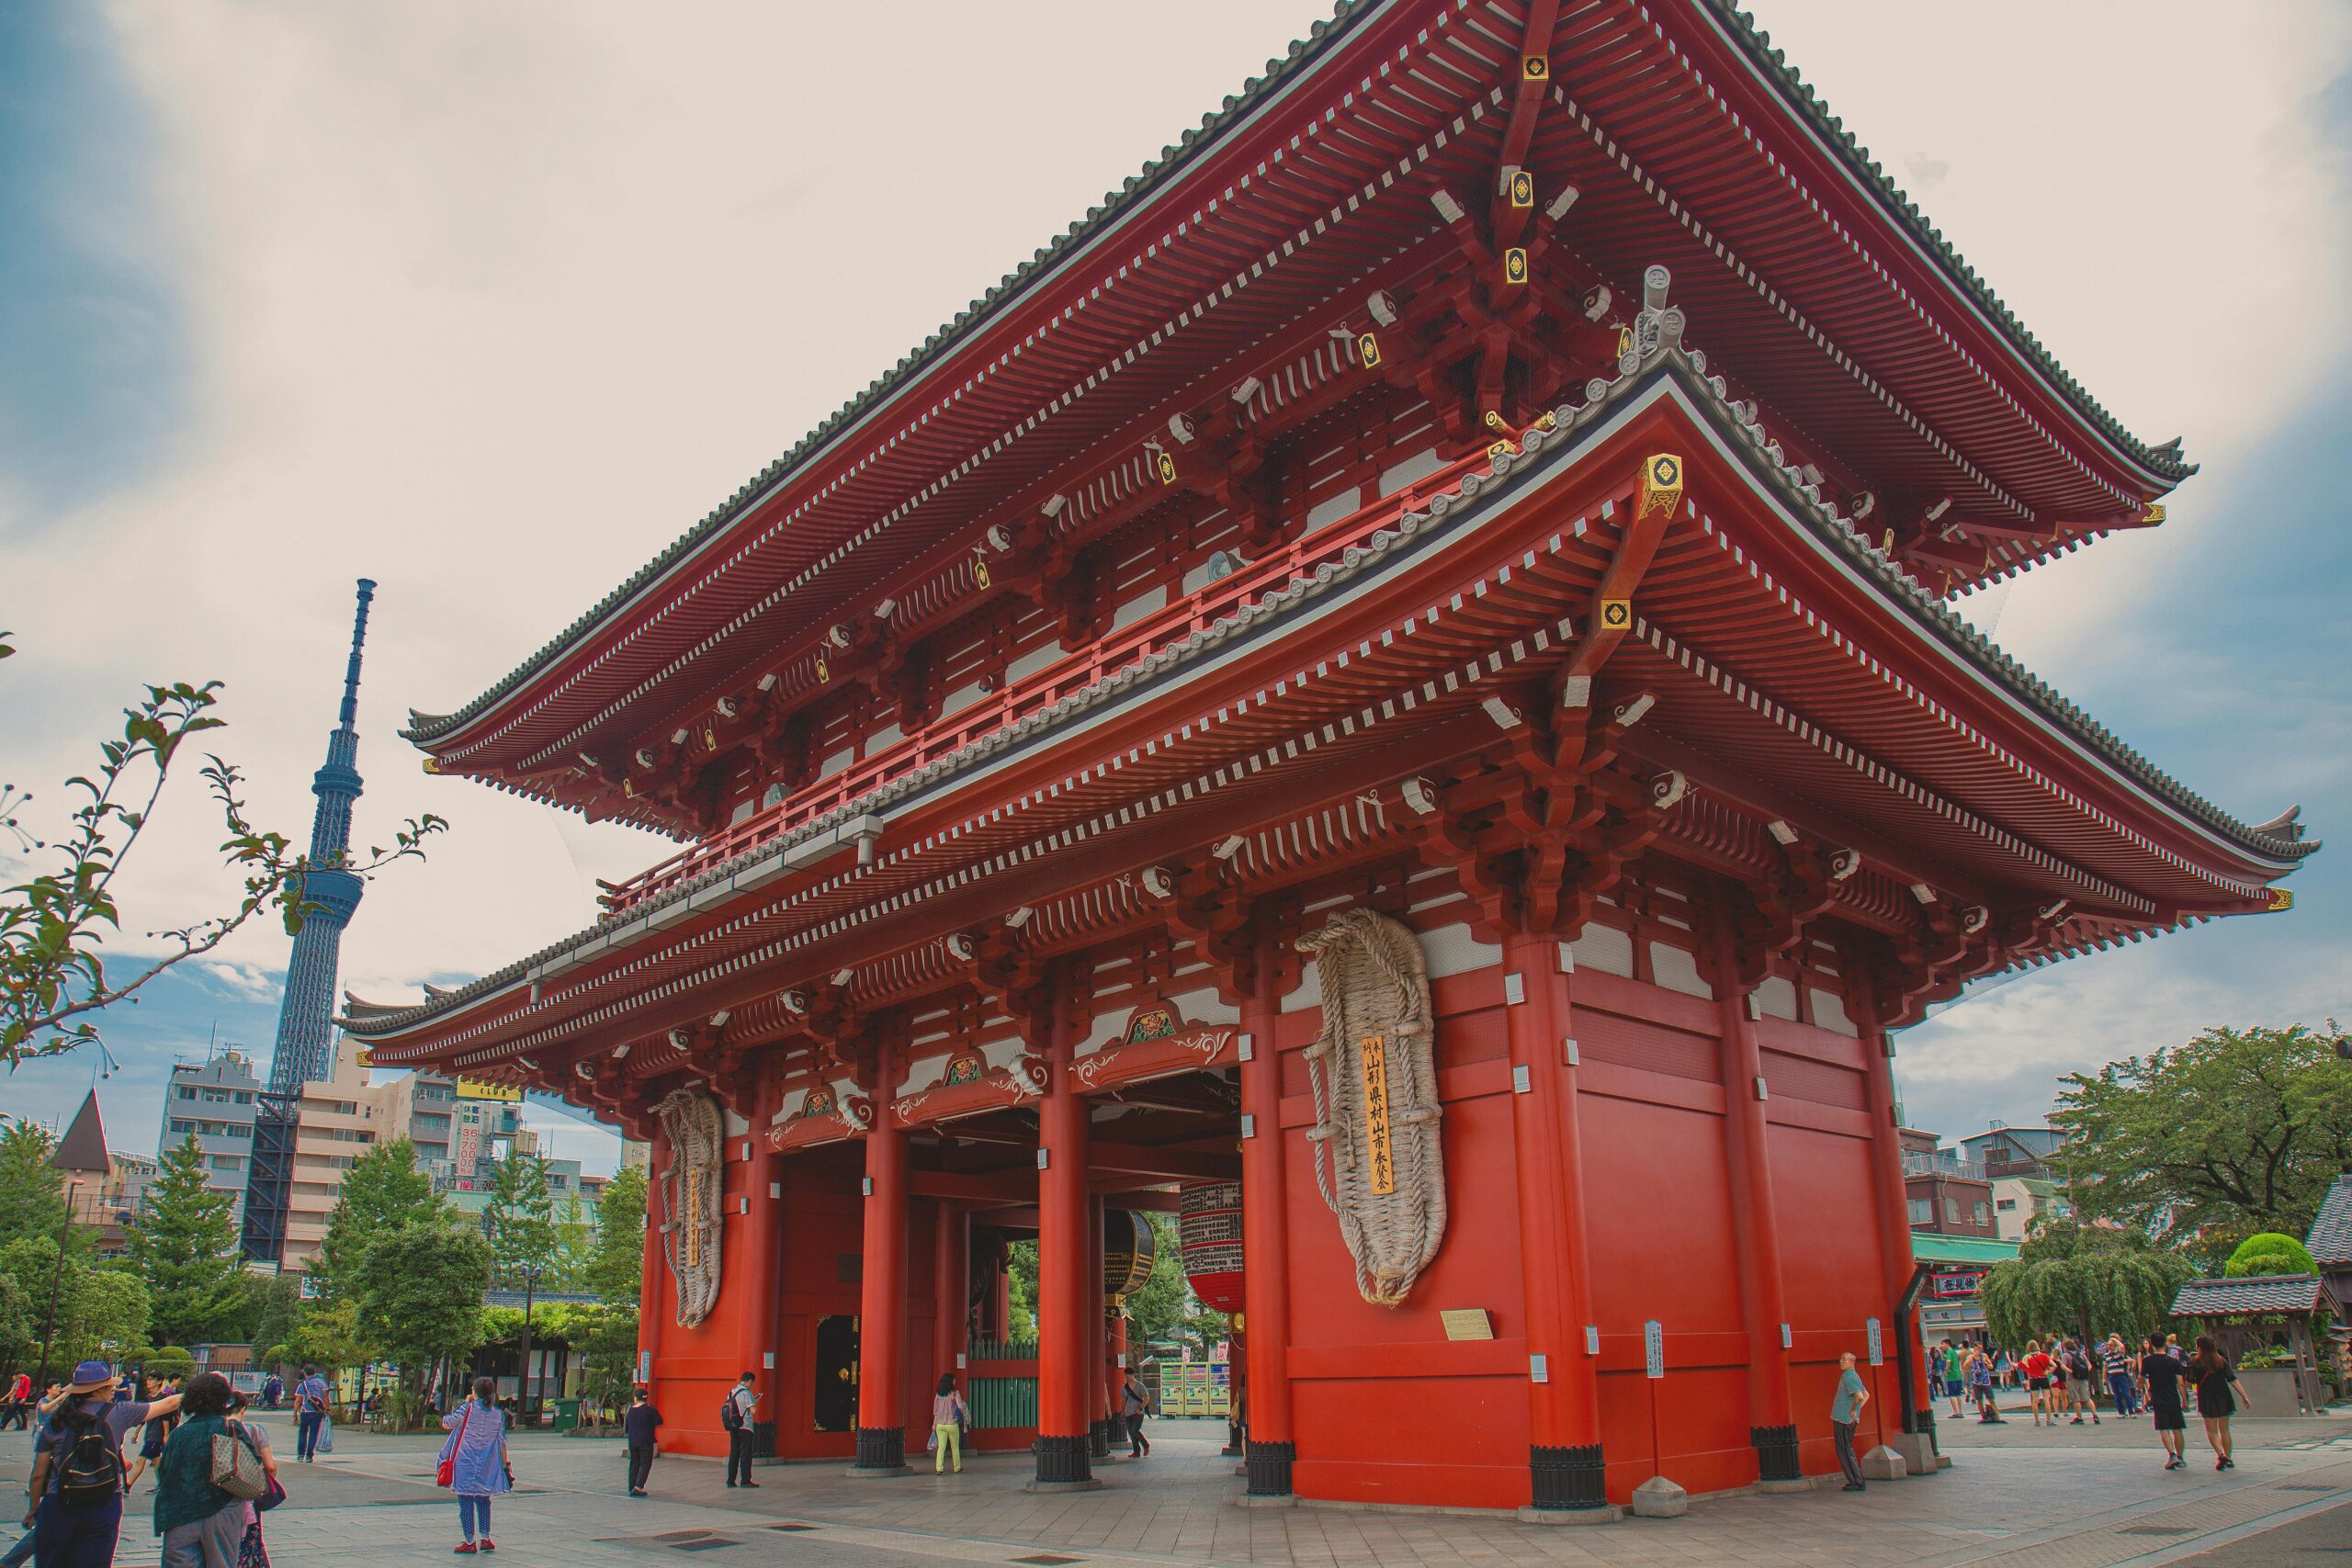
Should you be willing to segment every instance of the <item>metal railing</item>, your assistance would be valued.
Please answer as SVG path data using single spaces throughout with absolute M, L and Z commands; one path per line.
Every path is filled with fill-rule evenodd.
M 1984 1162 L 1966 1159 L 1939 1151 L 1904 1151 L 1902 1157 L 1905 1176 L 1941 1176 L 1981 1181 L 1987 1179 Z
M 871 790 L 975 743 L 1164 648 L 1198 633 L 1345 553 L 1494 461 L 1483 448 L 1427 475 L 1340 520 L 1325 525 L 1026 677 L 941 718 L 880 752 L 813 784 L 608 890 L 599 899 L 613 915 L 623 914 L 727 861 L 776 840 Z

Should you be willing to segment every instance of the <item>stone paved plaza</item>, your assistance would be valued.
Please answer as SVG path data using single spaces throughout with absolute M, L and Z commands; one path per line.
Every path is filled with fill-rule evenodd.
M 532 1436 L 514 1444 L 519 1492 L 496 1505 L 500 1560 L 513 1567 L 592 1568 L 690 1554 L 711 1562 L 893 1568 L 948 1562 L 1024 1565 L 1270 1564 L 1299 1568 L 1453 1568 L 1471 1563 L 1720 1564 L 1726 1568 L 1879 1568 L 1883 1565 L 2102 1568 L 2179 1561 L 2301 1519 L 2315 1521 L 2279 1541 L 2333 1540 L 2334 1546 L 2286 1545 L 2277 1562 L 2335 1562 L 2352 1540 L 2352 1416 L 2321 1421 L 2242 1421 L 2237 1471 L 2218 1474 L 2193 1446 L 2189 1470 L 2163 1473 L 2144 1422 L 2111 1420 L 2100 1427 L 1944 1427 L 1954 1465 L 1935 1476 L 1873 1484 L 1868 1493 L 1696 1499 L 1686 1517 L 1572 1530 L 1527 1527 L 1502 1517 L 1320 1507 L 1241 1510 L 1232 1461 L 1217 1455 L 1223 1427 L 1186 1422 L 1155 1423 L 1157 1451 L 1148 1461 L 1109 1464 L 1101 1491 L 1041 1498 L 1024 1492 L 1028 1456 L 976 1458 L 964 1476 L 851 1482 L 834 1466 L 762 1466 L 758 1491 L 727 1491 L 717 1462 L 664 1457 L 654 1469 L 651 1498 L 627 1498 L 617 1442 Z M 455 1503 L 430 1484 L 435 1445 L 427 1438 L 344 1435 L 334 1455 L 311 1467 L 287 1465 L 291 1498 L 269 1521 L 277 1564 L 413 1562 L 447 1555 L 457 1538 Z M 158 1561 L 141 1487 L 118 1562 L 139 1568 Z M 15 1435 L 0 1441 L 0 1479 L 20 1486 L 27 1446 Z M 290 1421 L 278 1417 L 272 1432 L 290 1450 Z

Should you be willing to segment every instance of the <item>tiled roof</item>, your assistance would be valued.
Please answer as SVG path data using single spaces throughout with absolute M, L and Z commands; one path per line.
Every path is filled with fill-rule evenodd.
M 2018 1256 L 2021 1243 L 1992 1238 L 1958 1236 L 1916 1232 L 1911 1236 L 1915 1261 L 1936 1264 L 1990 1265 L 2013 1260 Z
M 1726 24 L 1726 31 L 1767 74 L 1776 77 L 1784 97 L 1809 120 L 1831 150 L 1872 187 L 1883 205 L 1941 261 L 1945 271 L 1964 288 L 2034 367 L 2118 446 L 2152 471 L 2176 482 L 2196 472 L 2196 465 L 2184 461 L 2177 440 L 2152 447 L 2132 435 L 2059 364 L 1889 177 L 1792 67 L 1749 16 L 1726 0 L 1702 0 L 1707 9 Z
M 712 536 L 728 526 L 791 470 L 995 314 L 1062 254 L 1174 177 L 1220 132 L 1328 51 L 1364 17 L 1381 8 L 1378 0 L 1338 0 L 1331 21 L 1318 23 L 1222 105 L 1073 223 L 849 401 L 499 682 L 450 715 L 413 711 L 401 738 L 421 745 L 449 734 L 509 694 Z M 2165 479 L 2177 481 L 2196 470 L 2180 457 L 2178 441 L 2153 448 L 2130 434 L 2055 361 L 1898 188 L 1745 14 L 1726 0 L 1699 0 L 1855 176 L 1872 188 L 1886 211 L 1932 251 L 1952 280 L 1970 294 L 2023 355 L 2118 447 Z
M 2136 779 L 2242 845 L 2280 859 L 2299 858 L 2320 845 L 2266 839 L 2165 774 L 2002 651 L 1916 582 L 1788 465 L 1745 410 L 1733 404 L 1721 377 L 1709 378 L 1703 355 L 1686 354 L 1678 342 L 1653 348 L 1632 368 L 1586 387 L 1589 402 L 1559 407 L 1555 431 L 1530 430 L 1522 454 L 1502 458 L 1489 474 L 1465 476 L 1456 491 L 1432 499 L 1426 512 L 1409 513 L 1342 561 L 1325 564 L 1312 583 L 1294 582 L 1219 622 L 1028 716 L 1017 727 L 994 732 L 846 803 L 785 836 L 716 865 L 621 917 L 611 917 L 454 991 L 431 993 L 422 1004 L 381 1006 L 348 997 L 337 1021 L 356 1035 L 370 1039 L 394 1034 L 517 982 L 536 967 L 617 931 L 647 929 L 658 913 L 762 861 L 772 860 L 853 816 L 883 810 L 909 791 L 987 759 L 1003 746 L 1120 694 L 1130 683 L 1215 650 L 1231 633 L 1259 618 L 1285 612 L 1304 587 L 1320 588 L 1374 567 L 1398 537 L 1469 514 L 1476 502 L 1529 471 L 1536 456 L 1560 442 L 1579 440 L 1604 412 L 1667 374 L 1695 392 L 1695 405 L 1740 438 L 1736 444 L 1764 466 L 1793 516 L 1876 580 L 1931 635 L 1941 636 L 1978 669 L 2109 757 Z
M 2215 1316 L 2245 1314 L 2291 1313 L 2315 1310 L 2323 1299 L 2321 1282 L 2315 1274 L 2297 1274 L 2192 1280 L 2183 1285 L 2169 1307 L 2171 1316 Z
M 2336 1177 L 2306 1238 L 2306 1247 L 2314 1260 L 2324 1267 L 2352 1265 L 2352 1171 Z

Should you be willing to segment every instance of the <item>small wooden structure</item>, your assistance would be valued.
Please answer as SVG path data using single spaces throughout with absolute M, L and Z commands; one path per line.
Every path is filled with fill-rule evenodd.
M 2235 1366 L 2248 1349 L 2273 1342 L 2273 1336 L 2282 1332 L 2295 1358 L 2292 1381 L 2299 1414 L 2318 1415 L 2326 1404 L 2312 1331 L 2313 1314 L 2329 1304 L 2319 1278 L 2312 1273 L 2190 1280 L 2177 1292 L 2169 1309 L 2172 1316 L 2198 1320 Z

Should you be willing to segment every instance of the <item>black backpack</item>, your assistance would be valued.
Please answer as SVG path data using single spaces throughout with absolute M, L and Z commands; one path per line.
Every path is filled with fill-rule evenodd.
M 74 1434 L 62 1457 L 57 1486 L 61 1499 L 70 1505 L 87 1506 L 105 1502 L 121 1494 L 124 1478 L 124 1461 L 110 1422 L 102 1415 L 93 1417 L 77 1412 L 70 1420 L 66 1430 Z
M 721 1418 L 722 1427 L 730 1432 L 741 1429 L 742 1420 L 734 1394 L 731 1389 L 722 1404 Z

